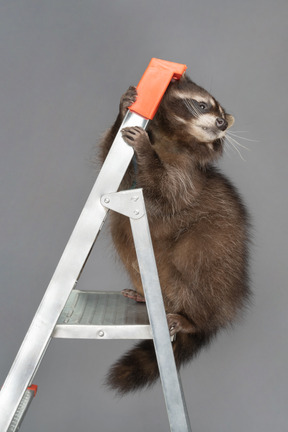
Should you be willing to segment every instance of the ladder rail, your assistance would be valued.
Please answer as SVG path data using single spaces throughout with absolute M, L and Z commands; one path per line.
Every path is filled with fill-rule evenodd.
M 28 388 L 27 388 L 16 411 L 8 430 L 8 432 L 17 432 L 19 429 L 22 423 L 24 417 L 32 401 L 36 394 L 37 390 L 37 386 L 34 385 Z
M 147 310 L 152 331 L 154 344 L 166 407 L 170 425 L 171 432 L 191 432 L 191 428 L 180 378 L 176 366 L 169 333 L 165 311 L 152 244 L 147 216 L 146 215 L 142 218 L 138 219 L 130 219 L 141 278 L 145 294 Z
M 108 207 L 100 200 L 104 194 L 117 195 L 117 191 L 135 151 L 123 141 L 121 131 L 124 127 L 139 126 L 145 129 L 157 110 L 162 97 L 172 78 L 179 79 L 187 67 L 181 64 L 156 59 L 152 59 L 137 87 L 138 99 L 128 110 L 100 172 L 62 255 L 42 300 L 0 392 L 0 432 L 13 430 L 15 417 L 26 403 L 26 389 L 31 383 L 51 339 L 59 317 L 79 277 L 106 218 Z M 133 215 L 130 219 L 136 249 L 141 271 L 148 274 L 143 279 L 143 284 L 147 298 L 147 306 L 167 409 L 170 425 L 172 432 L 191 432 L 188 416 L 170 342 L 169 334 L 163 302 L 142 192 L 138 191 L 141 197 L 142 212 L 136 211 L 132 204 L 127 210 L 134 209 Z M 126 214 L 122 205 L 122 214 Z
M 100 172 L 62 255 L 38 309 L 30 326 L 7 377 L 0 392 L 0 432 L 6 432 L 19 405 L 26 389 L 30 385 L 43 356 L 50 342 L 53 331 L 71 291 L 75 285 L 104 222 L 108 210 L 101 205 L 100 199 L 103 194 L 117 190 L 133 156 L 134 150 L 124 142 L 121 133 L 121 129 L 128 126 L 138 126 L 146 128 L 148 120 L 128 110 Z M 114 175 L 111 176 L 111 169 Z
M 171 432 L 191 432 L 191 428 L 180 378 L 176 366 L 170 338 L 165 310 L 156 263 L 142 189 L 133 189 L 135 190 L 123 191 L 102 196 L 101 201 L 110 209 L 116 211 L 129 217 L 144 292 L 147 310 L 151 327 L 156 356 L 170 425 Z

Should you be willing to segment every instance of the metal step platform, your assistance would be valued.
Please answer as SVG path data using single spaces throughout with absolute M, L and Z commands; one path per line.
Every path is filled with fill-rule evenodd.
M 120 292 L 88 291 L 82 291 L 73 289 L 61 314 L 56 325 L 53 335 L 54 338 L 93 339 L 152 339 L 152 333 L 145 303 L 136 303 L 135 301 L 125 297 Z

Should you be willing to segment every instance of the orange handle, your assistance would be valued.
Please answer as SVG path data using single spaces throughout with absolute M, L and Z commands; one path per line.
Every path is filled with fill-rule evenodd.
M 180 79 L 187 68 L 187 66 L 182 64 L 161 60 L 156 58 L 152 58 L 147 68 L 139 82 L 137 88 L 137 100 L 129 107 L 130 111 L 137 113 L 143 117 L 152 120 L 158 108 L 162 98 L 168 86 L 172 79 Z

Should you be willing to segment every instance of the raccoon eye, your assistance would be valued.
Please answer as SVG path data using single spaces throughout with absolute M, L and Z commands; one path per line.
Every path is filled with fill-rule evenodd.
M 201 110 L 204 111 L 208 109 L 208 105 L 204 102 L 199 102 L 199 104 L 198 104 Z

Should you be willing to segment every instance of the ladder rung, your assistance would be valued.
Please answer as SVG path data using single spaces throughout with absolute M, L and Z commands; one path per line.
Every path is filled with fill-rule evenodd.
M 59 318 L 52 337 L 59 338 L 101 339 L 151 339 L 152 337 L 146 306 L 147 305 L 139 303 L 125 297 L 119 292 L 85 291 L 73 290 L 70 295 L 62 312 Z
M 36 394 L 37 390 L 37 386 L 35 385 L 30 385 L 32 386 L 28 387 L 23 396 L 13 418 L 8 430 L 8 432 L 14 432 L 18 431 L 20 427 L 26 413 L 32 401 Z

